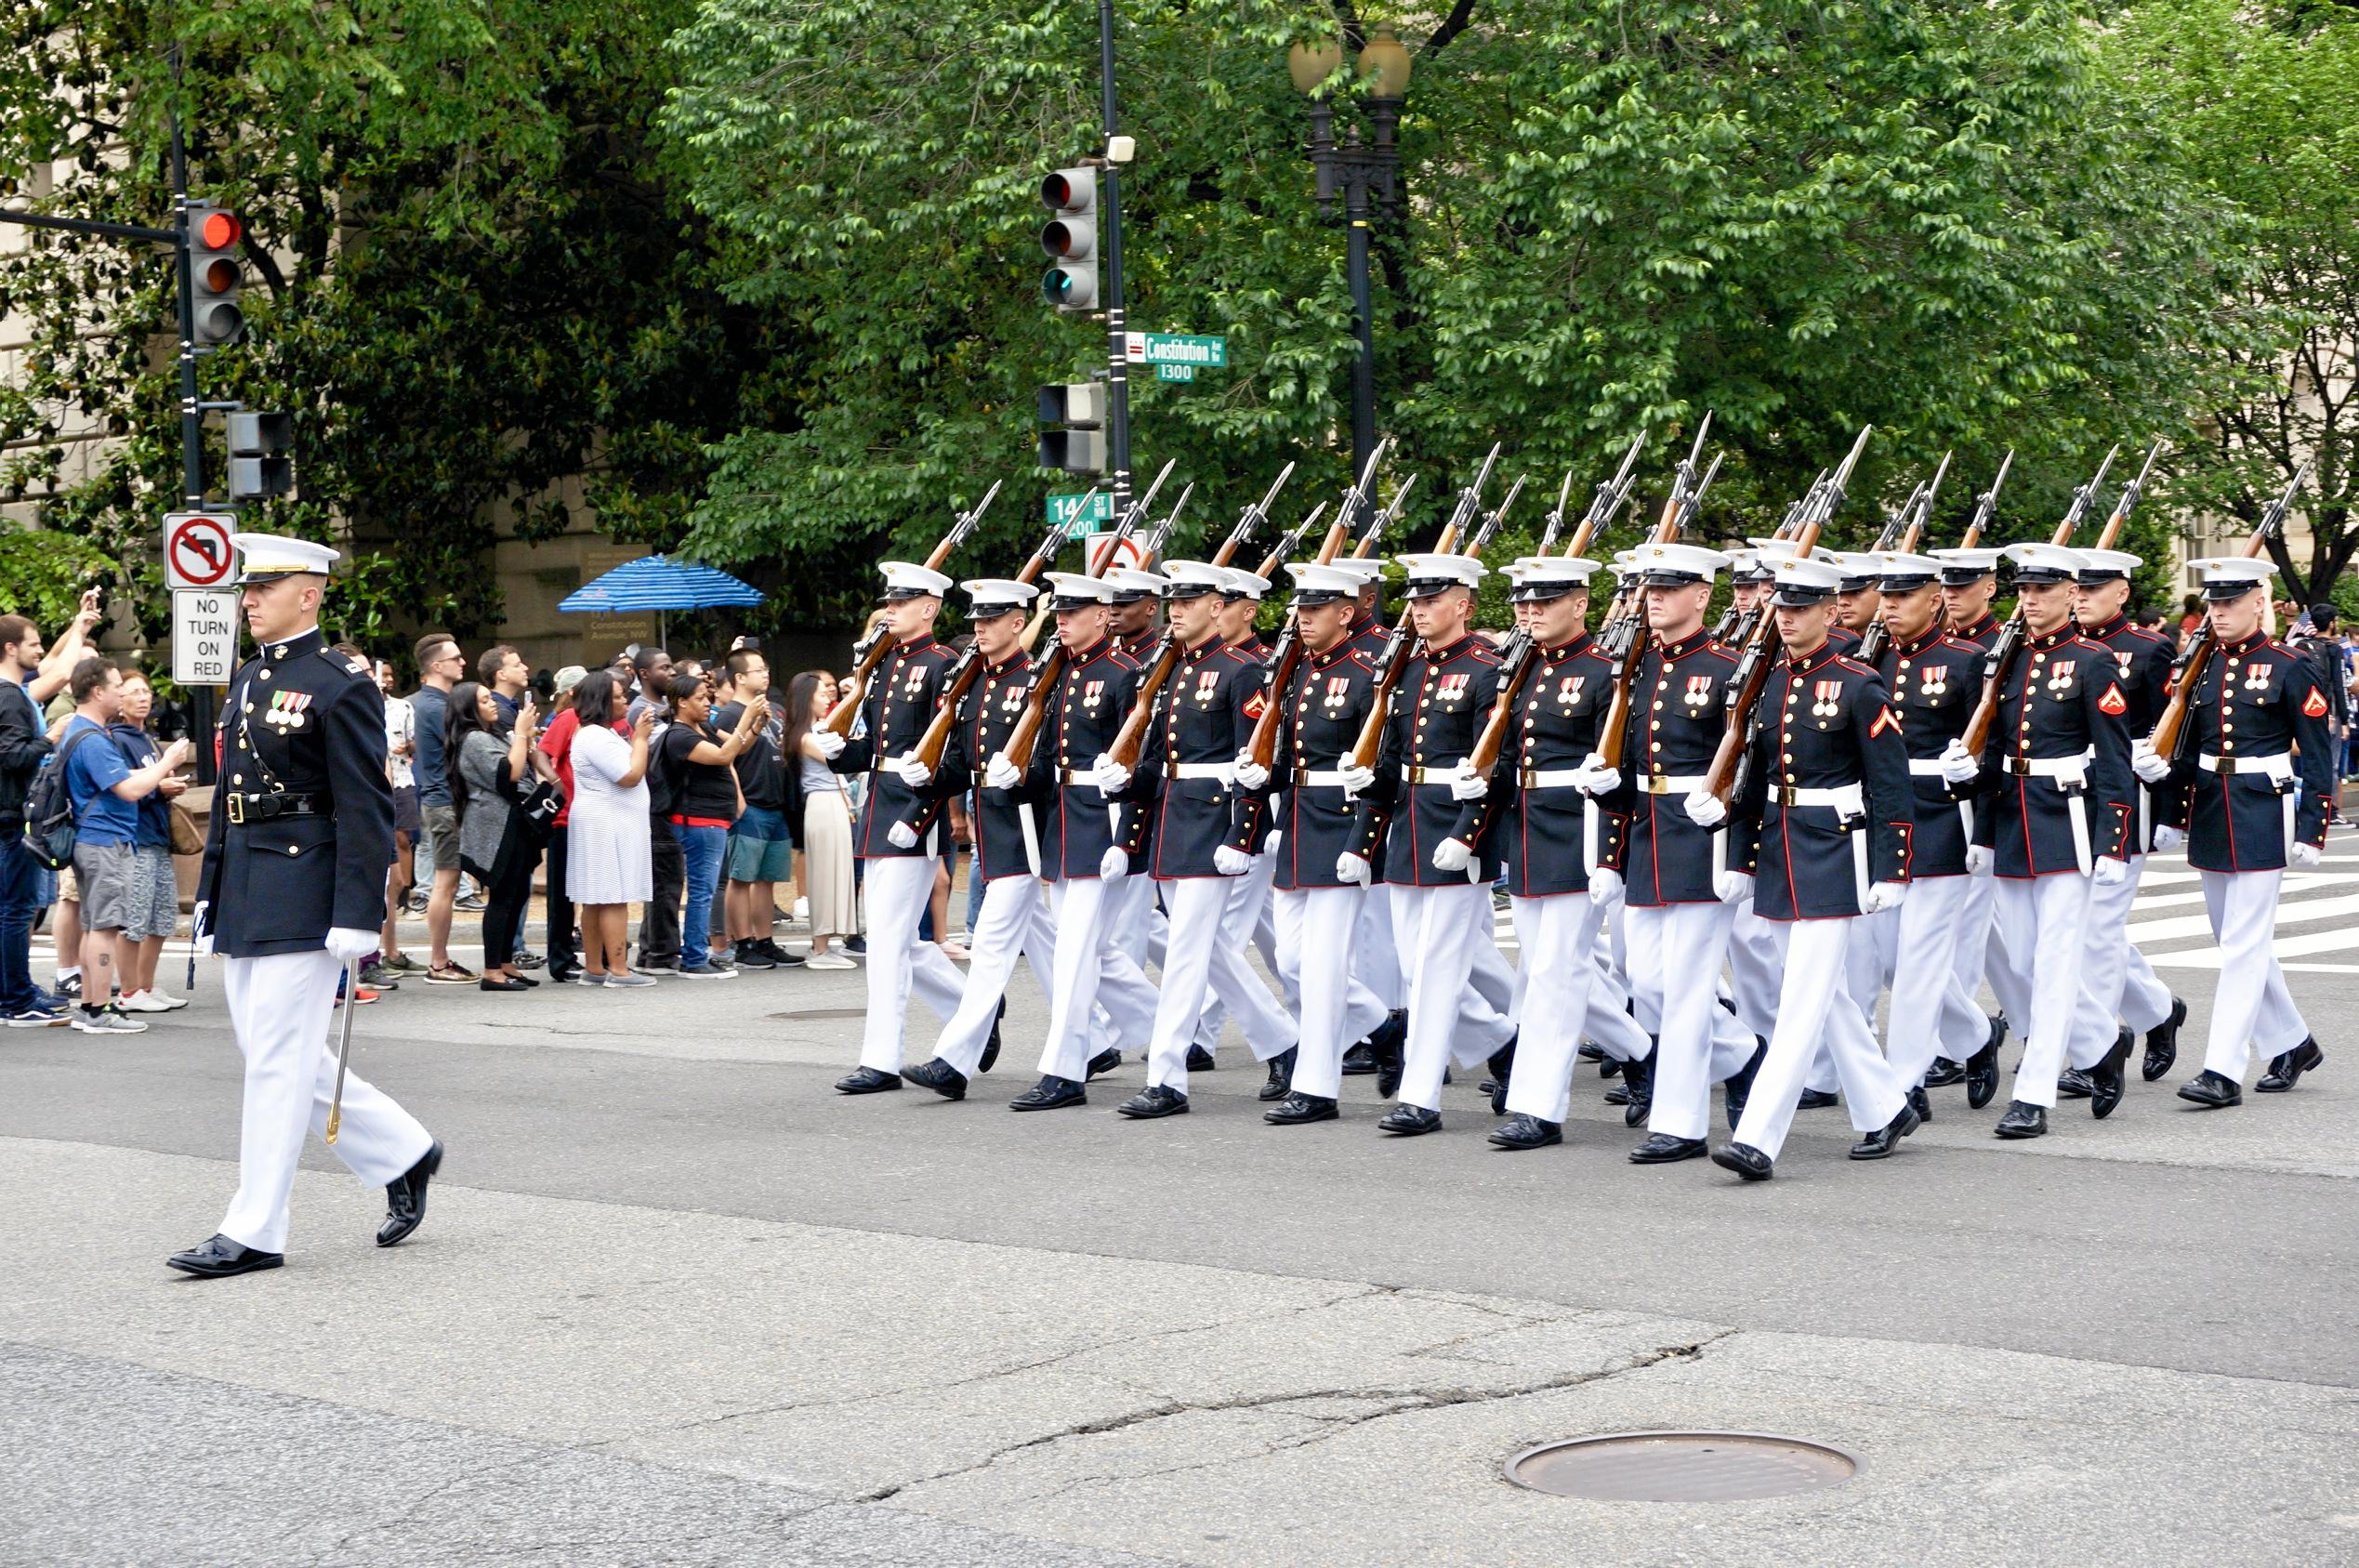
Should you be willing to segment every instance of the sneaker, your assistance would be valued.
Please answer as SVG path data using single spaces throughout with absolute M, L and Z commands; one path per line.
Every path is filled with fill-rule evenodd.
M 790 924 L 807 924 L 810 916 L 808 897 L 797 897 L 792 905 L 789 918 Z
M 952 962 L 963 964 L 970 960 L 970 952 L 965 944 L 955 939 L 946 939 L 938 944 L 942 951 Z
M 81 974 L 77 971 L 70 974 L 61 973 L 57 976 L 57 982 L 52 994 L 71 1001 L 79 999 L 83 994 Z
M 621 977 L 611 977 L 603 973 L 593 973 L 584 968 L 573 972 L 560 982 L 564 983 L 596 987 L 619 982 Z
M 428 971 L 426 978 L 428 983 L 456 984 L 473 984 L 480 978 L 475 972 L 455 962 L 447 962 Z
M 758 945 L 764 955 L 770 959 L 775 967 L 787 968 L 802 967 L 806 961 L 803 956 L 790 953 L 778 946 L 774 939 L 763 938 L 758 941 Z
M 10 1028 L 56 1027 L 66 1025 L 69 1021 L 67 1013 L 52 1007 L 37 1003 L 20 1011 L 6 1015 L 3 1021 Z
M 125 1013 L 163 1013 L 174 1010 L 172 1003 L 152 991 L 122 994 L 119 1006 Z
M 425 973 L 427 967 L 405 953 L 398 951 L 389 957 L 381 955 L 376 961 L 379 968 L 396 974 Z
M 856 969 L 859 966 L 855 960 L 840 953 L 831 950 L 811 955 L 805 960 L 805 968 L 812 969 L 840 970 Z
M 96 1034 L 130 1034 L 145 1032 L 149 1026 L 143 1021 L 130 1018 L 116 1008 L 94 1009 L 77 1007 L 72 1017 L 72 1027 L 82 1032 Z
M 483 899 L 479 895 L 470 891 L 458 895 L 454 902 L 454 909 L 469 913 L 482 913 L 486 907 Z
M 144 995 L 152 1000 L 162 1002 L 166 1010 L 178 1010 L 191 1006 L 189 999 L 174 996 L 151 984 Z
M 385 991 L 398 989 L 399 982 L 394 971 L 389 969 L 379 961 L 370 961 L 362 966 L 360 971 L 360 978 L 362 982 Z
M 355 1005 L 369 1005 L 377 1002 L 380 998 L 379 993 L 366 985 L 355 986 L 352 999 Z M 345 998 L 340 995 L 336 999 L 336 1006 L 340 1007 L 344 1006 Z
M 511 962 L 515 967 L 526 969 L 536 969 L 544 967 L 546 960 L 543 955 L 521 948 L 513 955 Z
M 632 965 L 631 968 L 640 975 L 659 977 L 679 975 L 680 967 L 677 959 L 662 960 L 642 960 Z
M 735 977 L 734 971 L 708 963 L 694 965 L 682 964 L 677 971 L 679 978 L 691 980 L 717 980 Z
M 642 988 L 654 986 L 659 982 L 648 975 L 640 973 L 627 973 L 606 976 L 601 982 L 606 988 Z M 586 977 L 583 983 L 602 983 L 599 979 Z
M 865 955 L 867 948 L 863 935 L 855 935 L 845 940 L 840 945 L 840 950 L 850 955 Z
M 778 965 L 762 948 L 758 940 L 745 939 L 735 944 L 734 959 L 738 967 L 748 969 L 765 970 L 777 968 Z

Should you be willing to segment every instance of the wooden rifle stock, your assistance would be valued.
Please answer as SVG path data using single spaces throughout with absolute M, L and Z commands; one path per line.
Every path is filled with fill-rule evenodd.
M 1157 697 L 1175 668 L 1181 652 L 1173 635 L 1167 628 L 1158 642 L 1156 655 L 1141 683 L 1136 699 L 1107 755 L 1126 769 L 1136 769 Z M 1209 564 L 1225 568 L 1242 541 L 1233 534 L 1218 548 Z
M 1377 670 L 1378 677 L 1371 710 L 1347 758 L 1352 765 L 1364 769 L 1374 769 L 1392 696 L 1402 677 L 1407 640 L 1412 634 L 1412 618 L 1405 605 L 1390 636 Z M 1444 525 L 1430 554 L 1452 554 L 1460 530 L 1456 520 Z
M 1965 750 L 1979 760 L 1984 751 L 1996 721 L 2004 685 L 2019 658 L 2029 629 L 2020 594 L 2017 604 L 1986 657 L 1983 688 L 1961 740 Z M 2067 547 L 2089 501 L 2118 451 L 2118 445 L 2109 454 L 2091 481 L 2076 494 L 2075 501 L 2051 535 L 2050 544 Z
M 2165 704 L 2148 743 L 2162 757 L 2175 758 L 2187 737 L 2187 719 L 2193 695 L 2218 652 L 2218 637 L 2208 612 L 2191 636 L 2187 645 L 2175 661 Z M 2304 462 L 2281 497 L 2268 509 L 2238 552 L 2247 559 L 2256 559 L 2266 553 L 2269 541 L 2281 530 L 2286 513 L 2307 476 L 2311 464 Z
M 854 648 L 850 685 L 819 727 L 840 737 L 848 738 L 864 703 L 869 679 L 896 642 L 881 613 Z M 1001 483 L 995 481 L 976 507 L 959 514 L 955 521 L 934 544 L 922 564 L 929 571 L 938 571 L 972 530 L 1000 491 Z

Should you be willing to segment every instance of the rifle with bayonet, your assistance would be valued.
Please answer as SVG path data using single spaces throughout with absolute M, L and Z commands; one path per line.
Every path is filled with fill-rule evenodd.
M 1534 639 L 1522 627 L 1516 628 L 1503 650 L 1498 691 L 1491 711 L 1469 756 L 1469 766 L 1477 775 L 1488 775 L 1496 765 L 1522 689 L 1535 663 Z M 1628 496 L 1635 461 L 1644 441 L 1643 431 L 1633 440 L 1614 477 L 1597 485 L 1591 503 L 1564 550 L 1565 557 L 1581 558 L 1595 538 L 1609 525 Z M 1557 510 L 1550 517 L 1535 555 L 1546 558 L 1557 534 L 1569 496 L 1573 475 L 1569 469 L 1561 491 Z
M 2011 467 L 2014 451 L 2010 448 L 1988 488 L 1978 495 L 1974 510 L 1961 537 L 1958 549 L 1970 549 L 1978 547 L 1981 538 L 1995 519 L 1997 496 Z
M 1961 741 L 1967 753 L 1980 759 L 1997 717 L 2003 687 L 2020 656 L 2027 633 L 2026 613 L 2020 600 L 1985 659 L 1983 690 Z M 2054 532 L 2050 543 L 2066 547 L 2089 509 L 2098 488 L 2120 450 L 2116 442 L 2089 482 L 2076 490 L 2070 507 Z
M 2114 549 L 2127 521 L 2142 496 L 2145 483 L 2165 442 L 2158 440 L 2149 451 L 2138 475 L 2125 486 L 2098 538 L 2094 547 L 2106 550 Z
M 1916 491 L 1892 520 L 1900 531 L 1894 543 L 1878 542 L 1878 552 L 1916 553 L 1935 497 L 1953 455 L 1946 452 L 1931 479 Z M 1890 633 L 1880 603 L 1878 612 L 1862 636 L 1860 647 L 1852 656 L 1859 662 L 1873 667 L 1890 642 Z
M 1375 664 L 1377 679 L 1372 706 L 1347 760 L 1357 767 L 1371 768 L 1377 756 L 1393 693 L 1402 679 L 1413 621 L 1405 604 Z M 1481 508 L 1480 494 L 1504 443 L 1494 443 L 1473 482 L 1461 490 L 1452 516 L 1438 536 L 1432 554 L 1478 554 L 1497 524 L 1498 514 L 1494 513 L 1468 550 L 1456 549 L 1460 535 Z
M 1171 631 L 1167 627 L 1157 643 L 1132 705 L 1107 755 L 1126 769 L 1136 769 L 1159 693 L 1178 664 L 1180 651 Z M 1213 566 L 1225 568 L 1264 520 L 1297 465 L 1289 462 L 1259 503 L 1245 508 L 1232 532 L 1209 560 Z
M 2167 700 L 2148 742 L 2158 756 L 2179 761 L 2181 748 L 2194 738 L 2187 720 L 2190 706 L 2209 664 L 2218 654 L 2218 634 L 2208 613 L 2189 636 L 2187 644 L 2174 662 Z M 2282 534 L 2285 520 L 2292 501 L 2311 473 L 2312 460 L 2304 460 L 2283 494 L 2268 507 L 2237 554 L 2254 560 L 2268 552 L 2270 542 Z
M 1001 752 L 1021 773 L 1027 769 L 1044 720 L 1046 701 L 1061 678 L 1067 657 L 1061 642 L 1057 642 L 1035 664 L 1024 706 Z M 1146 493 L 1133 501 L 1122 517 L 1101 558 L 1087 574 L 1101 577 L 1140 520 L 1151 511 L 1153 501 L 1177 461 L 1167 460 Z
M 1600 738 L 1599 752 L 1606 768 L 1621 768 L 1634 681 L 1652 636 L 1643 613 L 1644 600 L 1633 574 L 1632 585 L 1616 595 L 1615 609 L 1597 636 L 1602 652 L 1616 662 L 1616 675 Z M 1672 543 L 1693 519 L 1718 472 L 1725 454 L 1716 454 L 1709 467 L 1699 475 L 1695 472 L 1711 416 L 1707 414 L 1688 456 L 1678 465 L 1671 492 L 1651 542 Z
M 863 705 L 869 679 L 895 643 L 881 614 L 853 647 L 848 693 L 829 713 L 818 728 L 847 738 Z M 953 524 L 929 552 L 923 564 L 929 570 L 937 570 L 971 534 L 1001 489 L 1001 481 L 995 481 L 979 504 L 956 515 Z
M 1761 613 L 1740 652 L 1737 666 L 1728 681 L 1724 732 L 1702 788 L 1726 806 L 1743 786 L 1753 716 L 1759 707 L 1774 658 L 1782 646 L 1766 602 L 1770 590 L 1765 590 Z M 1797 525 L 1794 559 L 1809 560 L 1822 531 L 1842 501 L 1849 480 L 1874 428 L 1864 427 L 1852 448 L 1836 470 L 1812 488 Z
M 1733 646 L 1745 642 L 1751 635 L 1765 609 L 1767 594 L 1765 590 L 1757 595 L 1753 603 L 1740 610 L 1732 593 L 1732 601 L 1709 634 L 1713 641 Z M 1767 538 L 1748 541 L 1757 547 L 1790 542 L 1807 506 L 1814 499 L 1828 476 L 1823 468 L 1802 498 L 1789 504 L 1777 528 Z

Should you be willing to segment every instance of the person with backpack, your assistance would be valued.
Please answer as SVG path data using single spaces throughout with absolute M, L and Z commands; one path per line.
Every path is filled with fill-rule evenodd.
M 18 1028 L 61 1026 L 68 1021 L 32 980 L 30 941 L 32 926 L 43 904 L 43 869 L 24 839 L 27 797 L 68 719 L 46 725 L 28 687 L 37 676 L 44 658 L 43 640 L 33 622 L 23 616 L 0 614 L 0 1023 Z

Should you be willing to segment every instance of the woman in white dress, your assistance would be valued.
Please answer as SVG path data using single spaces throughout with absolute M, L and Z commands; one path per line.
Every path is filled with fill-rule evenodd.
M 565 891 L 578 907 L 584 951 L 583 984 L 634 988 L 654 984 L 651 978 L 631 972 L 627 963 L 627 904 L 651 899 L 653 892 L 648 790 L 645 781 L 653 713 L 642 712 L 626 740 L 613 728 L 626 714 L 626 693 L 610 672 L 601 669 L 586 676 L 574 690 L 574 706 L 582 720 L 570 747 L 575 784 L 570 813 Z

